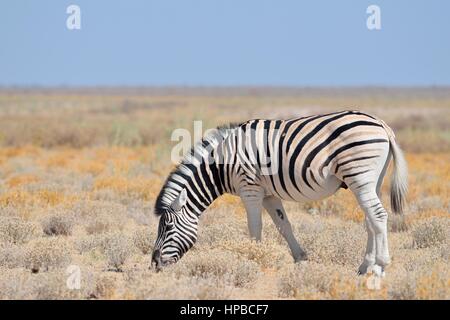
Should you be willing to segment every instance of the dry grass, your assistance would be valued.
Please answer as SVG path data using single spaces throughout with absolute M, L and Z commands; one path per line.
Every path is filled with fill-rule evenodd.
M 450 222 L 448 218 L 433 218 L 420 223 L 417 227 L 415 227 L 412 233 L 413 241 L 413 245 L 417 248 L 427 248 L 439 245 L 443 243 L 448 240 L 448 232 L 450 229 Z
M 33 235 L 37 233 L 36 226 L 32 223 L 24 220 L 18 217 L 10 216 L 6 217 L 0 217 L 0 243 L 19 244 L 25 244 L 33 238 Z
M 235 253 L 226 250 L 211 249 L 207 250 L 197 250 L 196 255 L 190 254 L 185 257 L 187 263 L 173 266 L 174 271 L 170 270 L 169 272 L 173 272 L 178 275 L 182 275 L 190 277 L 201 278 L 216 278 L 237 287 L 251 287 L 259 276 L 260 269 L 256 263 L 241 257 Z
M 28 244 L 25 249 L 24 260 L 24 267 L 35 273 L 42 271 L 48 271 L 52 268 L 65 267 L 70 263 L 70 249 L 68 243 L 62 239 L 54 237 L 49 238 L 41 238 L 35 239 Z
M 211 95 L 136 95 L 10 94 L 0 94 L 0 299 L 233 299 L 237 298 L 270 299 L 450 299 L 449 239 L 450 184 L 450 92 L 405 92 L 322 92 L 271 92 L 253 95 L 247 93 Z M 328 199 L 307 204 L 285 203 L 296 236 L 308 253 L 309 261 L 294 265 L 287 246 L 268 216 L 264 216 L 263 242 L 257 244 L 249 239 L 244 209 L 236 197 L 225 196 L 217 200 L 200 219 L 198 244 L 178 263 L 159 273 L 150 268 L 150 257 L 157 231 L 157 219 L 152 213 L 153 202 L 167 174 L 174 167 L 170 162 L 170 134 L 174 128 L 182 127 L 192 130 L 192 120 L 204 120 L 205 129 L 226 122 L 256 118 L 291 117 L 333 110 L 337 107 L 353 108 L 357 105 L 383 118 L 394 128 L 401 146 L 405 149 L 410 169 L 410 194 L 406 216 L 391 216 L 389 222 L 392 262 L 379 290 L 370 290 L 367 285 L 369 278 L 355 276 L 366 242 L 362 213 L 349 190 L 341 190 Z M 81 272 L 81 289 L 72 291 L 66 286 L 68 265 L 80 266 Z M 386 183 L 383 201 L 388 204 Z
M 42 219 L 41 223 L 43 231 L 45 234 L 50 236 L 55 235 L 64 235 L 66 236 L 71 235 L 75 220 L 74 216 L 71 213 L 64 210 L 60 211 L 61 210 L 51 210 L 57 212 L 51 212 L 46 216 Z
M 114 233 L 106 236 L 103 240 L 102 246 L 103 252 L 107 259 L 108 266 L 114 270 L 118 271 L 122 271 L 122 267 L 126 261 L 132 254 L 132 247 L 130 239 L 126 236 L 120 233 Z
M 154 229 L 151 229 L 146 227 L 137 228 L 133 235 L 133 242 L 135 246 L 141 253 L 145 255 L 150 253 L 152 252 L 156 236 L 156 233 Z

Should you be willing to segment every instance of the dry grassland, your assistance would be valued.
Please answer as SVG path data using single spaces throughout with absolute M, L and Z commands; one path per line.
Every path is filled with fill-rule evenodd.
M 450 299 L 450 281 L 449 257 L 450 251 L 450 89 L 275 90 L 270 88 L 249 90 L 184 90 L 64 92 L 60 91 L 0 92 L 0 299 L 230 299 Z M 204 130 L 225 123 L 257 118 L 286 118 L 341 109 L 360 109 L 381 117 L 395 130 L 399 143 L 406 152 L 410 173 L 410 189 L 407 212 L 404 217 L 390 215 L 389 236 L 392 261 L 378 291 L 367 288 L 368 277 L 357 277 L 356 271 L 362 257 L 366 240 L 362 213 L 350 192 L 342 189 L 329 199 L 312 203 L 285 203 L 296 236 L 308 252 L 309 261 L 295 266 L 286 245 L 268 217 L 264 216 L 263 242 L 256 243 L 249 240 L 244 210 L 238 199 L 229 195 L 218 199 L 201 218 L 198 243 L 180 262 L 159 273 L 149 269 L 151 252 L 155 238 L 157 221 L 152 212 L 153 203 L 166 176 L 173 166 L 170 160 L 171 145 L 170 134 L 176 128 L 192 129 L 193 120 L 203 120 Z M 80 266 L 81 288 L 72 291 L 66 285 L 68 265 Z M 388 183 L 385 183 L 383 200 L 388 208 Z

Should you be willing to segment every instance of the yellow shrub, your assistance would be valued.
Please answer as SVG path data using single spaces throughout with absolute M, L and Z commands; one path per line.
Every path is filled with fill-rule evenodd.
M 38 203 L 41 204 L 46 204 L 52 206 L 58 205 L 59 204 L 70 203 L 74 202 L 77 198 L 77 196 L 75 195 L 66 195 L 62 193 L 56 191 L 44 190 L 40 190 L 35 194 L 35 198 Z
M 40 180 L 36 175 L 30 174 L 20 174 L 22 175 L 17 175 L 8 179 L 6 183 L 10 188 L 17 187 L 23 185 L 32 183 L 37 182 Z
M 422 276 L 417 279 L 416 290 L 418 300 L 419 299 L 441 299 L 446 300 L 450 299 L 450 276 L 447 265 L 441 265 L 436 267 L 429 273 Z
M 118 193 L 123 193 L 131 195 L 135 195 L 145 200 L 154 199 L 160 191 L 161 183 L 159 180 L 151 178 L 142 177 L 138 177 L 130 179 L 118 175 L 101 177 L 96 179 L 94 185 L 94 189 L 109 189 L 113 190 Z
M 84 159 L 77 159 L 72 165 L 74 170 L 77 172 L 84 173 L 89 173 L 93 175 L 97 175 L 104 171 L 106 166 L 107 165 L 103 162 L 98 161 L 94 160 Z
M 46 190 L 40 190 L 34 193 L 26 191 L 18 190 L 12 190 L 0 195 L 0 205 L 3 206 L 23 207 L 28 205 L 47 206 L 54 206 L 60 204 L 66 204 L 73 203 L 77 199 L 77 195 L 66 195 L 62 193 L 56 191 Z
M 63 167 L 63 168 L 67 166 L 70 162 L 76 155 L 76 150 L 66 149 L 62 150 L 54 151 L 47 156 L 47 157 L 40 159 L 40 164 L 45 168 Z
M 40 154 L 41 153 L 41 149 L 35 146 L 30 145 L 26 145 L 22 147 L 15 147 L 1 148 L 0 151 L 0 158 L 10 158 L 22 156 L 36 156 Z
M 2 207 L 13 206 L 23 205 L 27 203 L 31 197 L 29 193 L 24 191 L 18 190 L 14 190 L 12 191 L 8 191 L 0 195 L 0 204 Z

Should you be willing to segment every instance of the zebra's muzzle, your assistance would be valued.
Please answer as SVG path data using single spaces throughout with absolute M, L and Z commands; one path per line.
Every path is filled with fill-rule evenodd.
M 152 255 L 152 265 L 155 265 L 156 269 L 156 271 L 160 271 L 161 270 L 163 265 L 161 261 L 161 255 L 160 250 L 155 250 Z
M 164 260 L 161 258 L 161 254 L 160 250 L 155 250 L 152 255 L 152 264 L 151 262 L 152 267 L 155 266 L 157 272 L 161 271 L 163 267 L 165 267 L 174 263 L 178 260 L 174 258 L 172 258 Z

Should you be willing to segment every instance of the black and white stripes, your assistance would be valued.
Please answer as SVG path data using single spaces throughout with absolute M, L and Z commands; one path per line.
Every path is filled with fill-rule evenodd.
M 155 212 L 161 216 L 158 238 L 155 247 L 154 261 L 161 265 L 177 261 L 195 242 L 197 230 L 198 217 L 216 198 L 225 193 L 235 194 L 241 197 L 247 210 L 250 233 L 252 237 L 259 239 L 261 226 L 260 217 L 263 206 L 269 212 L 288 243 L 296 260 L 304 256 L 304 252 L 290 233 L 290 226 L 280 200 L 307 201 L 322 199 L 333 194 L 341 187 L 348 187 L 354 194 L 366 214 L 369 237 L 384 231 L 387 214 L 379 201 L 380 186 L 392 154 L 396 168 L 393 178 L 391 197 L 394 211 L 402 212 L 406 190 L 406 164 L 396 143 L 392 130 L 381 120 L 359 111 L 343 111 L 334 113 L 287 120 L 251 120 L 241 124 L 218 128 L 196 145 L 177 168 L 169 175 L 156 201 Z M 365 264 L 371 266 L 379 262 L 382 268 L 388 262 L 387 241 L 383 240 L 375 250 L 366 254 Z M 364 266 L 359 272 L 366 271 Z

